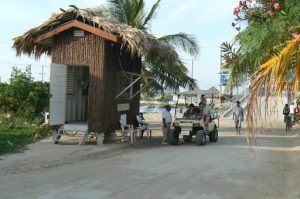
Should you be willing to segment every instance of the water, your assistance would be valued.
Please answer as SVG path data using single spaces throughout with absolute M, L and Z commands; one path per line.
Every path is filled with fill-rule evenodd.
M 140 108 L 140 112 L 147 113 L 160 113 L 162 112 L 164 108 L 158 107 L 151 107 L 141 106 Z M 176 107 L 172 108 L 170 112 L 173 113 L 175 112 L 175 108 Z M 177 108 L 177 112 L 179 112 L 179 108 Z M 185 108 L 182 110 L 184 111 L 187 109 Z

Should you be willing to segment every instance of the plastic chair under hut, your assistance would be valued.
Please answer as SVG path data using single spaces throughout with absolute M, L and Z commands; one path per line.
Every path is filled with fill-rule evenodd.
M 143 138 L 143 134 L 146 130 L 147 136 L 148 137 L 146 138 L 151 139 L 152 133 L 152 131 L 150 127 L 150 123 L 146 122 L 144 119 L 142 114 L 138 114 L 137 116 L 136 114 L 136 118 L 138 123 L 138 127 L 136 129 L 140 136 L 140 138 Z
M 135 135 L 136 131 L 134 129 L 133 125 L 129 124 L 127 124 L 127 119 L 126 114 L 124 114 L 120 116 L 120 120 L 119 120 L 121 128 L 121 141 L 124 142 L 124 138 L 128 136 L 129 133 L 131 139 L 130 140 L 131 144 L 134 144 L 135 140 Z

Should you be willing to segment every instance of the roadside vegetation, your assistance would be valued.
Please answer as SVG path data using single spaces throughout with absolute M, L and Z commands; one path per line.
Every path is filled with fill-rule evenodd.
M 32 80 L 30 68 L 29 66 L 24 72 L 15 67 L 12 68 L 11 78 L 9 83 L 0 83 L 0 154 L 1 154 L 23 150 L 25 145 L 35 141 L 49 134 L 49 129 L 40 127 L 44 118 L 43 113 L 48 110 L 48 90 L 49 84 L 42 82 L 36 82 Z
M 233 11 L 236 18 L 232 25 L 238 32 L 233 44 L 225 42 L 220 46 L 223 53 L 224 67 L 230 71 L 229 87 L 236 86 L 241 79 L 249 78 L 251 82 L 250 89 L 251 90 L 248 102 L 248 106 L 247 119 L 247 133 L 249 140 L 255 142 L 257 131 L 255 127 L 257 126 L 257 119 L 261 118 L 261 105 L 260 101 L 261 91 L 264 90 L 266 102 L 266 107 L 276 108 L 277 102 L 270 104 L 268 98 L 274 96 L 278 99 L 283 92 L 287 92 L 294 93 L 300 90 L 300 77 L 300 0 L 241 0 Z

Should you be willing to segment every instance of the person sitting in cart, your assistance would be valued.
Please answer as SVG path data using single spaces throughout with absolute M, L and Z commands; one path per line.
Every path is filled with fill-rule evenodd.
M 186 118 L 191 118 L 195 119 L 196 117 L 197 111 L 196 113 L 195 107 L 193 103 L 192 102 L 189 106 L 188 110 L 184 112 L 183 117 Z
M 203 112 L 203 117 L 204 121 L 206 124 L 210 122 L 209 121 L 212 119 L 211 115 L 212 117 L 213 111 L 213 110 L 211 106 L 210 105 L 206 105 L 205 107 L 204 105 Z

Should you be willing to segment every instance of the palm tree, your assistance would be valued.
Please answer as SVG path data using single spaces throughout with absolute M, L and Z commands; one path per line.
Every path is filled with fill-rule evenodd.
M 251 137 L 256 138 L 256 128 L 252 128 L 255 126 L 255 117 L 260 116 L 259 98 L 262 88 L 265 92 L 266 102 L 266 107 L 270 106 L 268 98 L 275 95 L 276 99 L 280 97 L 282 92 L 286 89 L 294 93 L 299 91 L 300 85 L 300 37 L 287 41 L 287 42 L 281 46 L 282 50 L 276 55 L 269 59 L 266 63 L 262 64 L 259 68 L 254 74 L 252 78 L 251 85 L 251 93 L 248 102 L 248 107 L 253 107 L 250 109 L 248 109 L 247 116 L 247 133 L 249 138 Z M 277 101 L 273 104 L 273 108 L 277 106 Z
M 149 13 L 145 13 L 145 4 L 144 0 L 108 0 L 109 4 L 108 9 L 111 15 L 115 17 L 119 22 L 125 24 L 130 25 L 130 26 L 147 32 L 149 29 L 150 22 L 153 18 L 161 0 L 159 0 L 154 4 L 153 4 L 151 9 Z
M 142 66 L 143 83 L 145 86 L 148 82 L 147 76 L 155 76 L 156 81 L 147 87 L 144 94 L 147 95 L 146 93 L 151 94 L 159 92 L 163 92 L 165 89 L 176 90 L 181 86 L 185 87 L 188 85 L 196 88 L 197 85 L 195 80 L 187 75 L 188 70 L 182 62 L 178 62 L 177 64 L 169 65 L 162 64 L 148 57 L 145 57 Z M 158 7 L 161 0 L 159 0 L 153 4 L 148 14 L 145 10 L 145 4 L 144 0 L 108 0 L 109 4 L 107 9 L 112 17 L 118 20 L 119 22 L 124 23 L 138 29 L 148 32 L 150 31 L 150 22 L 154 17 Z M 177 33 L 179 34 L 167 35 L 156 39 L 174 47 L 175 48 L 180 49 L 193 56 L 196 56 L 199 52 L 199 48 L 197 44 L 196 39 L 184 33 Z
M 268 98 L 275 95 L 277 100 L 286 86 L 286 77 L 292 74 L 290 79 L 289 88 L 292 92 L 299 90 L 300 67 L 299 38 L 291 39 L 292 33 L 300 33 L 300 29 L 299 25 L 300 21 L 299 15 L 300 9 L 300 2 L 296 0 L 276 1 L 277 2 L 264 0 L 253 2 L 252 6 L 247 5 L 250 1 L 242 0 L 241 2 L 244 6 L 237 15 L 237 22 L 241 21 L 249 25 L 238 33 L 235 39 L 239 43 L 239 48 L 235 53 L 239 55 L 234 57 L 234 62 L 230 62 L 229 68 L 237 68 L 235 76 L 247 75 L 251 77 L 251 84 L 250 89 L 251 91 L 247 105 L 248 109 L 247 116 L 247 133 L 248 141 L 255 141 L 257 132 L 256 130 L 258 118 L 261 118 L 261 109 L 260 96 L 262 90 L 266 99 L 265 106 L 271 108 L 276 108 L 276 103 L 270 103 Z M 272 9 L 278 1 L 280 4 L 280 8 L 276 8 L 275 12 L 270 12 L 270 5 Z M 236 26 L 235 22 L 232 26 Z
M 231 44 L 227 42 L 223 42 L 221 45 L 221 49 L 222 61 L 225 63 L 221 65 L 222 69 L 230 70 L 229 71 L 229 78 L 227 84 L 227 88 L 231 90 L 232 90 L 232 87 L 236 86 L 238 81 L 240 78 L 244 73 L 244 69 L 239 62 L 240 56 L 241 56 L 240 49 L 238 49 L 234 48 L 234 44 Z

